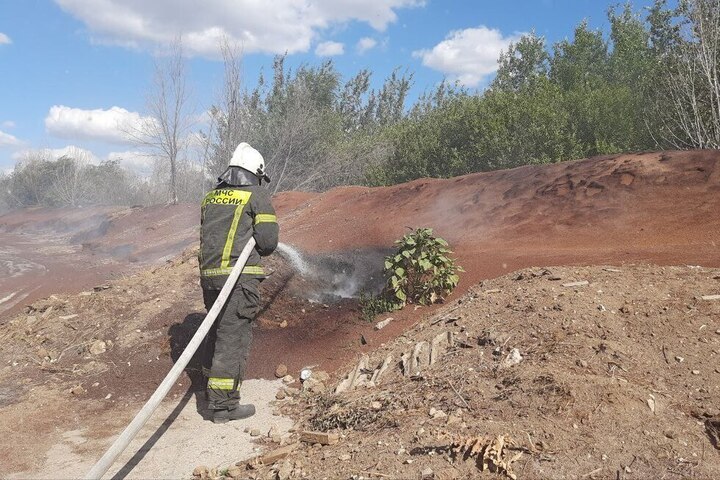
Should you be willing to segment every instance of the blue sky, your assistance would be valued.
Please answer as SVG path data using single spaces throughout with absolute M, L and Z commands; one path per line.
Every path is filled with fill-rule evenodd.
M 261 68 L 270 69 L 274 53 L 288 52 L 288 64 L 317 63 L 331 57 L 346 78 L 363 68 L 372 69 L 376 86 L 398 66 L 415 73 L 413 97 L 446 78 L 458 79 L 469 87 L 482 89 L 493 76 L 498 52 L 523 32 L 535 31 L 552 43 L 571 36 L 576 24 L 587 18 L 592 27 L 607 30 L 606 10 L 616 1 L 591 0 L 202 0 L 0 0 L 0 171 L 7 171 L 30 151 L 47 148 L 57 157 L 70 148 L 87 153 L 89 160 L 120 159 L 129 167 L 142 170 L 147 162 L 118 130 L 118 124 L 139 120 L 144 114 L 145 97 L 150 85 L 156 52 L 180 34 L 189 57 L 189 80 L 198 114 L 208 107 L 216 97 L 222 75 L 222 64 L 218 59 L 218 39 L 225 36 L 243 44 L 243 67 L 247 85 L 253 85 Z M 652 0 L 634 0 L 636 10 L 648 5 Z

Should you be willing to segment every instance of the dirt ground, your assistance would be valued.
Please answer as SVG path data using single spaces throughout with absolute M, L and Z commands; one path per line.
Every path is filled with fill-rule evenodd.
M 475 285 L 464 295 L 370 355 L 371 370 L 391 354 L 393 366 L 376 387 L 362 387 L 340 394 L 308 394 L 302 398 L 287 400 L 282 413 L 302 419 L 301 428 L 340 433 L 338 444 L 317 448 L 304 442 L 286 461 L 293 466 L 291 478 L 491 478 L 499 473 L 482 472 L 477 456 L 454 455 L 451 447 L 465 439 L 480 438 L 484 446 L 501 435 L 510 443 L 508 459 L 522 453 L 511 465 L 511 472 L 523 479 L 572 478 L 720 478 L 720 452 L 717 448 L 717 434 L 709 430 L 708 418 L 720 419 L 720 300 L 702 300 L 703 296 L 720 293 L 720 270 L 689 266 L 671 267 L 629 265 L 615 266 L 531 268 Z M 431 366 L 408 378 L 402 375 L 399 359 L 419 342 L 428 341 L 449 331 L 454 334 L 454 345 Z M 246 470 L 248 478 L 266 478 L 267 467 Z M 514 348 L 523 358 L 516 366 L 504 363 Z
M 479 475 L 472 462 L 449 465 L 447 447 L 461 435 L 487 437 L 510 435 L 521 458 L 512 463 L 518 478 L 719 478 L 717 451 L 703 429 L 707 417 L 718 413 L 718 301 L 700 300 L 703 295 L 720 294 L 720 248 L 720 153 L 711 150 L 616 156 L 479 174 L 445 180 L 422 180 L 387 188 L 339 188 L 323 194 L 287 193 L 276 198 L 283 242 L 298 249 L 310 266 L 304 274 L 292 265 L 288 256 L 274 255 L 267 264 L 274 273 L 262 284 L 263 307 L 257 322 L 248 378 L 271 378 L 281 362 L 295 378 L 303 367 L 342 373 L 365 352 L 375 358 L 432 331 L 428 325 L 448 308 L 461 307 L 462 319 L 433 326 L 468 336 L 423 377 L 406 380 L 395 371 L 379 389 L 339 397 L 290 394 L 281 409 L 315 429 L 344 426 L 311 419 L 319 410 L 362 411 L 371 422 L 337 430 L 345 436 L 338 445 L 305 452 L 288 467 L 294 476 L 344 478 L 378 473 L 377 478 L 419 478 L 427 467 L 440 479 L 441 465 L 454 468 L 467 478 Z M 11 269 L 25 259 L 46 266 L 0 280 L 0 302 L 14 292 L 0 321 L 0 436 L 0 477 L 46 473 L 52 454 L 79 430 L 87 441 L 74 447 L 76 455 L 97 459 L 162 380 L 204 316 L 195 258 L 196 206 L 137 209 L 20 212 L 0 217 L 0 238 Z M 466 272 L 447 306 L 403 310 L 381 331 L 361 319 L 353 294 L 376 287 L 384 253 L 408 227 L 430 227 L 449 241 Z M 197 391 L 200 380 L 196 358 L 171 393 L 171 402 Z M 429 418 L 430 407 L 453 415 L 458 407 L 462 421 L 442 435 L 442 420 Z M 75 226 L 51 244 L 31 240 L 33 235 L 53 236 L 54 217 Z M 519 349 L 524 361 L 506 371 L 494 368 L 512 347 Z M 575 279 L 591 282 L 575 289 L 561 285 Z M 367 406 L 380 401 L 382 416 Z M 111 263 L 114 276 L 96 264 Z M 33 250 L 42 251 L 43 261 L 34 261 Z M 647 418 L 651 398 L 656 412 Z M 82 224 L 83 217 L 101 221 Z

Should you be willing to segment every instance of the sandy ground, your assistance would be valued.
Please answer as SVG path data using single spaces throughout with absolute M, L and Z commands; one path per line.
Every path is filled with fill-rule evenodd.
M 246 430 L 258 429 L 264 437 L 273 426 L 282 434 L 286 434 L 293 424 L 289 418 L 274 416 L 270 404 L 282 382 L 263 380 L 247 380 L 241 387 L 242 401 L 256 404 L 257 414 L 249 419 L 217 425 L 206 419 L 198 412 L 197 394 L 188 393 L 177 400 L 164 402 L 147 424 L 103 478 L 151 479 L 174 479 L 185 478 L 200 462 L 208 467 L 225 468 L 236 462 L 256 456 L 260 448 Z M 81 426 L 73 430 L 53 432 L 58 441 L 48 451 L 35 469 L 1 476 L 10 479 L 67 479 L 82 478 L 99 458 L 97 452 L 109 447 L 116 437 L 88 438 L 86 429 Z M 106 416 L 114 413 L 107 411 Z

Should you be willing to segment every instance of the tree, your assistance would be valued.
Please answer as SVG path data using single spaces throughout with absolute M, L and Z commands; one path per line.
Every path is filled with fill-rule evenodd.
M 189 90 L 186 84 L 186 65 L 183 56 L 181 39 L 177 39 L 170 45 L 168 55 L 156 61 L 152 87 L 147 97 L 146 106 L 148 117 L 144 119 L 140 125 L 131 127 L 127 133 L 138 145 L 148 149 L 168 164 L 169 203 L 178 204 L 178 161 L 184 149 L 193 124 Z
M 507 51 L 500 54 L 498 70 L 495 78 L 491 86 L 492 90 L 511 91 L 518 91 L 529 86 L 539 78 L 547 78 L 549 70 L 549 61 L 550 57 L 545 46 L 545 39 L 533 33 L 523 36 L 515 43 L 511 43 Z
M 720 4 L 715 0 L 681 0 L 675 12 L 678 22 L 679 39 L 673 35 L 672 22 L 667 19 L 667 13 L 661 10 L 654 12 L 660 25 L 657 30 L 664 33 L 663 39 L 674 48 L 663 58 L 666 71 L 663 92 L 669 100 L 669 108 L 658 108 L 664 122 L 662 136 L 667 143 L 676 148 L 720 148 Z

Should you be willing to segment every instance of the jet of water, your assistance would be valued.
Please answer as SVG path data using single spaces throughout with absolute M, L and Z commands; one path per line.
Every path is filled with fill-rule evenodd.
M 289 260 L 294 268 L 303 276 L 308 276 L 311 272 L 311 268 L 307 261 L 303 257 L 301 253 L 293 247 L 282 242 L 278 244 L 278 251 Z

